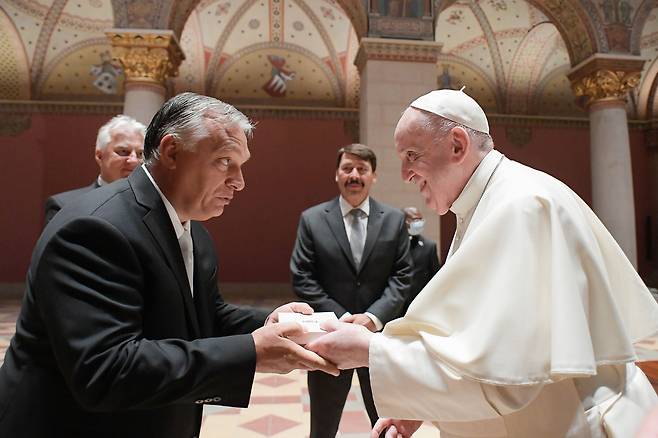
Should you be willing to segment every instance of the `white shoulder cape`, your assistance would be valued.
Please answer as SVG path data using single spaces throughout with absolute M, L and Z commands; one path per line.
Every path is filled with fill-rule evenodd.
M 506 385 L 548 383 L 570 377 L 595 375 L 597 366 L 636 361 L 633 344 L 658 332 L 658 305 L 616 242 L 587 205 L 567 186 L 546 174 L 505 159 L 494 174 L 476 209 L 460 247 L 416 298 L 405 316 L 386 325 L 384 336 L 417 336 L 435 357 L 459 374 L 486 383 Z

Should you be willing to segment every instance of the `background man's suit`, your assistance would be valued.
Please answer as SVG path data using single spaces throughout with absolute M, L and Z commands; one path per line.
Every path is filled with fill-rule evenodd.
M 248 404 L 256 363 L 253 339 L 249 333 L 263 324 L 266 314 L 258 310 L 237 307 L 223 302 L 217 290 L 217 260 L 210 237 L 199 223 L 191 223 L 194 254 L 194 297 L 191 293 L 180 249 L 169 217 L 162 200 L 142 168 L 138 168 L 127 178 L 89 192 L 66 206 L 48 225 L 37 243 L 28 274 L 26 293 L 17 323 L 17 329 L 0 372 L 0 437 L 193 437 L 199 434 L 203 403 L 244 407 Z
M 405 303 L 403 314 L 406 311 L 412 301 L 438 271 L 441 265 L 438 256 L 436 242 L 421 235 L 416 236 L 410 236 L 410 252 L 413 262 L 413 269 L 412 286 L 407 300 Z
M 99 187 L 98 178 L 91 185 L 53 195 L 46 200 L 45 207 L 45 224 L 47 224 L 62 207 L 83 194 Z
M 400 316 L 411 282 L 409 243 L 404 214 L 399 210 L 380 203 L 370 197 L 370 208 L 364 249 L 360 266 L 356 267 L 351 251 L 338 198 L 313 207 L 302 213 L 291 261 L 292 280 L 295 293 L 317 311 L 333 311 L 339 318 L 346 312 L 353 314 L 368 312 L 376 316 L 384 324 Z M 309 372 L 309 393 L 311 401 L 311 414 L 312 430 L 326 432 L 328 437 L 337 428 L 353 372 L 344 370 L 339 377 L 324 376 L 316 372 Z M 363 396 L 371 421 L 376 421 L 377 416 L 371 394 L 367 368 L 357 370 Z

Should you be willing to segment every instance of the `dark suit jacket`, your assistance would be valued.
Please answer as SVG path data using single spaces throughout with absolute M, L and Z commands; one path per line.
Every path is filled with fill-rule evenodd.
M 62 207 L 83 194 L 99 187 L 98 180 L 96 180 L 88 186 L 60 193 L 53 195 L 46 200 L 45 207 L 45 224 L 47 224 Z
M 191 294 L 182 257 L 172 224 L 161 198 L 140 167 L 130 177 L 92 191 L 67 204 L 45 229 L 36 245 L 27 277 L 27 287 L 16 329 L 0 373 L 0 437 L 191 437 L 199 434 L 203 403 L 244 407 L 248 404 L 256 363 L 255 347 L 250 332 L 264 323 L 265 313 L 224 303 L 217 289 L 217 260 L 210 236 L 200 224 L 192 223 L 194 254 L 194 298 Z
M 413 300 L 429 281 L 438 271 L 441 265 L 438 257 L 436 244 L 433 240 L 420 236 L 411 236 L 410 241 L 410 251 L 413 261 L 413 274 L 412 285 L 410 293 L 404 307 L 404 313 Z
M 317 311 L 333 311 L 339 318 L 347 311 L 353 314 L 357 313 L 370 312 L 379 318 L 383 324 L 401 315 L 402 308 L 408 294 L 411 282 L 411 261 L 409 253 L 409 241 L 404 220 L 404 214 L 399 210 L 377 202 L 371 196 L 366 240 L 361 264 L 358 268 L 354 263 L 341 212 L 338 198 L 313 207 L 303 212 L 299 224 L 297 237 L 290 264 L 292 275 L 293 289 L 300 298 L 307 302 Z

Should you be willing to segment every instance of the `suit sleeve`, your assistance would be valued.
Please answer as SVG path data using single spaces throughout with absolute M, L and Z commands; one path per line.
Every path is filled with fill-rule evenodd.
M 250 333 L 264 325 L 266 319 L 270 312 L 269 310 L 247 306 L 238 306 L 225 302 L 219 292 L 215 283 L 216 308 L 215 329 L 215 336 L 223 336 Z
M 373 302 L 366 311 L 375 315 L 384 324 L 400 316 L 404 305 L 409 296 L 411 289 L 411 283 L 413 274 L 409 240 L 404 221 L 404 217 L 400 216 L 398 223 L 398 228 L 395 260 L 389 275 L 387 285 L 380 298 Z
M 229 406 L 247 406 L 255 371 L 256 354 L 251 335 L 242 335 L 192 340 L 175 339 L 155 340 L 144 338 L 141 316 L 145 309 L 143 264 L 124 235 L 106 221 L 93 217 L 86 217 L 67 223 L 51 237 L 28 280 L 35 285 L 36 297 L 58 367 L 75 398 L 85 409 L 93 411 L 109 411 L 119 409 L 148 409 L 176 403 L 193 403 L 199 399 L 210 398 Z
M 306 216 L 302 214 L 298 228 L 297 237 L 290 263 L 293 289 L 299 297 L 313 307 L 315 311 L 330 311 L 335 313 L 338 318 L 348 311 L 328 295 L 318 280 L 316 255 L 314 245 L 314 237 L 308 225 Z
M 438 256 L 437 247 L 436 243 L 432 242 L 429 246 L 430 252 L 430 259 L 429 280 L 437 273 L 441 266 L 441 264 Z

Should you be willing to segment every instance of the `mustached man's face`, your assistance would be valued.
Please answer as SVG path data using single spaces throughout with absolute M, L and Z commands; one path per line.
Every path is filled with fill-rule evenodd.
M 336 171 L 336 181 L 341 195 L 354 207 L 359 206 L 369 194 L 371 186 L 376 180 L 376 175 L 372 168 L 370 162 L 362 159 L 355 155 L 348 153 L 344 153 L 341 158 L 338 169 Z

